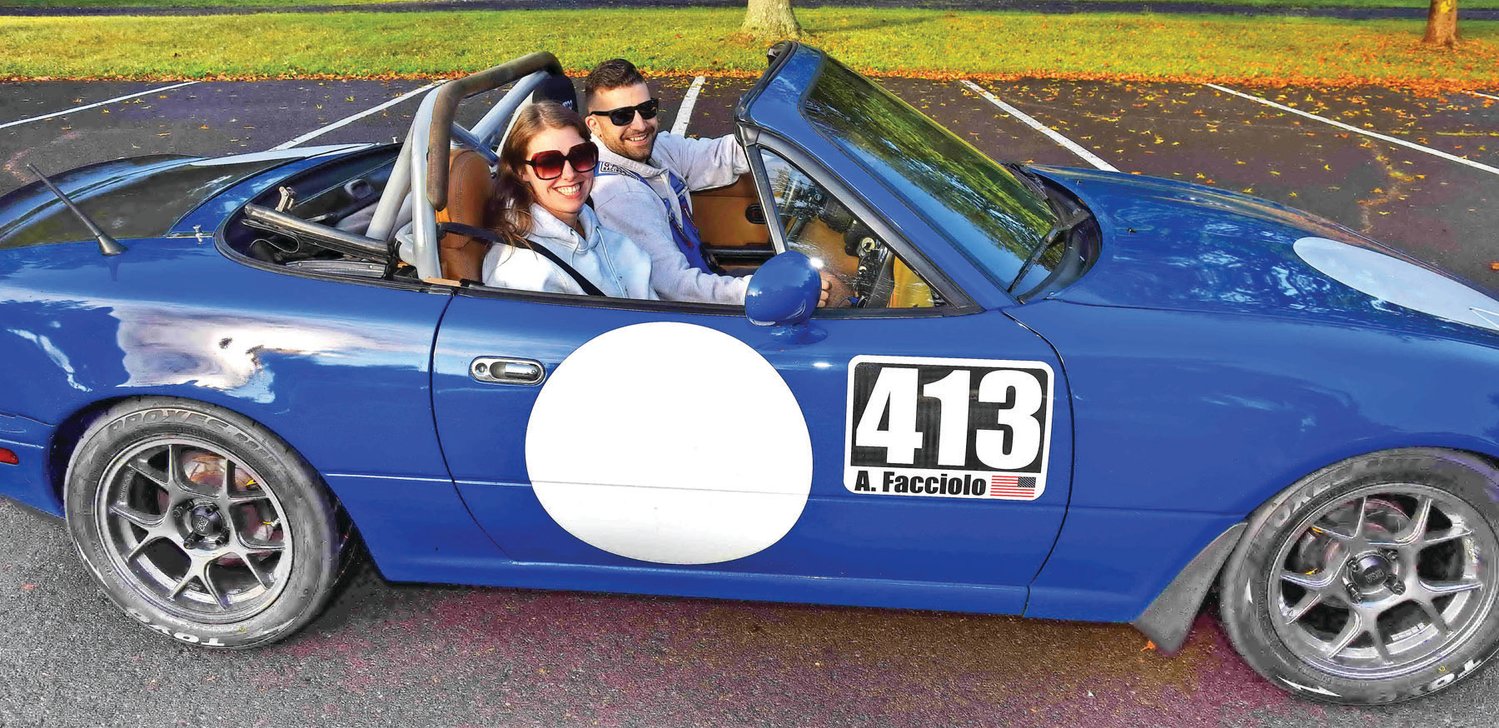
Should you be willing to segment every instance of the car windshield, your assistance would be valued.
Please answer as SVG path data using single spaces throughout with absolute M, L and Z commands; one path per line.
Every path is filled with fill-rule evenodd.
M 946 235 L 1002 286 L 1008 286 L 1036 246 L 1040 245 L 1057 218 L 1045 198 L 1005 168 L 900 99 L 830 58 L 824 60 L 821 73 L 803 103 L 805 116 L 829 139 L 858 160 L 893 189 L 900 191 L 929 222 Z M 1061 252 L 1053 248 L 1035 267 L 1049 270 L 1061 260 Z

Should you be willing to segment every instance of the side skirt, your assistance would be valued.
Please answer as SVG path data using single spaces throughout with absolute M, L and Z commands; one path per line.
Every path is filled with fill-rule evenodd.
M 685 571 L 661 568 L 638 568 L 506 561 L 498 558 L 470 561 L 400 555 L 378 561 L 384 578 L 396 582 L 416 582 L 538 589 L 864 607 L 929 610 L 1004 615 L 1018 614 L 1024 602 L 1025 588 L 1014 587 L 745 573 L 704 570 Z

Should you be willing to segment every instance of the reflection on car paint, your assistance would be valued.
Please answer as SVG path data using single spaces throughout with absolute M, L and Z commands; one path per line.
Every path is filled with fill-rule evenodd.
M 274 372 L 265 365 L 268 356 L 305 357 L 312 360 L 349 359 L 358 351 L 377 358 L 394 344 L 344 327 L 309 327 L 306 322 L 268 317 L 255 318 L 224 314 L 187 315 L 160 307 L 125 305 L 115 307 L 111 313 L 119 322 L 116 341 L 124 355 L 123 363 L 128 378 L 120 386 L 145 387 L 190 384 L 220 390 L 238 390 L 237 395 L 261 402 L 273 401 Z M 401 356 L 388 363 L 399 365 Z M 408 345 L 404 354 L 416 351 Z
M 1403 256 L 1336 223 L 1247 196 L 1181 182 L 1086 170 L 1039 167 L 1035 170 L 1074 191 L 1095 212 L 1106 233 L 1100 261 L 1088 274 L 1050 298 L 1093 305 L 1271 315 L 1289 311 L 1328 323 L 1380 326 L 1422 335 L 1437 331 L 1461 338 L 1484 341 L 1490 334 L 1410 309 L 1387 305 L 1383 300 L 1338 282 L 1304 260 L 1295 250 L 1295 241 L 1311 235 L 1408 263 Z M 1450 275 L 1433 273 L 1437 277 L 1453 280 Z
M 50 338 L 32 331 L 11 328 L 6 331 L 25 341 L 29 341 L 36 345 L 56 366 L 66 374 L 67 384 L 74 389 L 87 392 L 87 388 L 77 381 L 74 368 L 67 355 L 63 352 L 52 342 Z

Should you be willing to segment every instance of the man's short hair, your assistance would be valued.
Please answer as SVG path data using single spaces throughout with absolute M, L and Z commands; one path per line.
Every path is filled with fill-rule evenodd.
M 645 79 L 631 62 L 622 58 L 615 58 L 600 63 L 589 73 L 584 82 L 585 103 L 590 103 L 596 92 L 645 83 Z

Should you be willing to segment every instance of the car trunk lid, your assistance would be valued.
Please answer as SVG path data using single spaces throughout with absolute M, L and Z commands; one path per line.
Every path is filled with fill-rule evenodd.
M 208 159 L 174 155 L 143 156 L 87 166 L 48 176 L 106 233 L 118 240 L 167 235 L 177 220 L 236 183 L 267 170 L 330 149 L 318 147 Z M 87 240 L 93 235 L 39 180 L 0 198 L 0 250 L 48 243 Z

